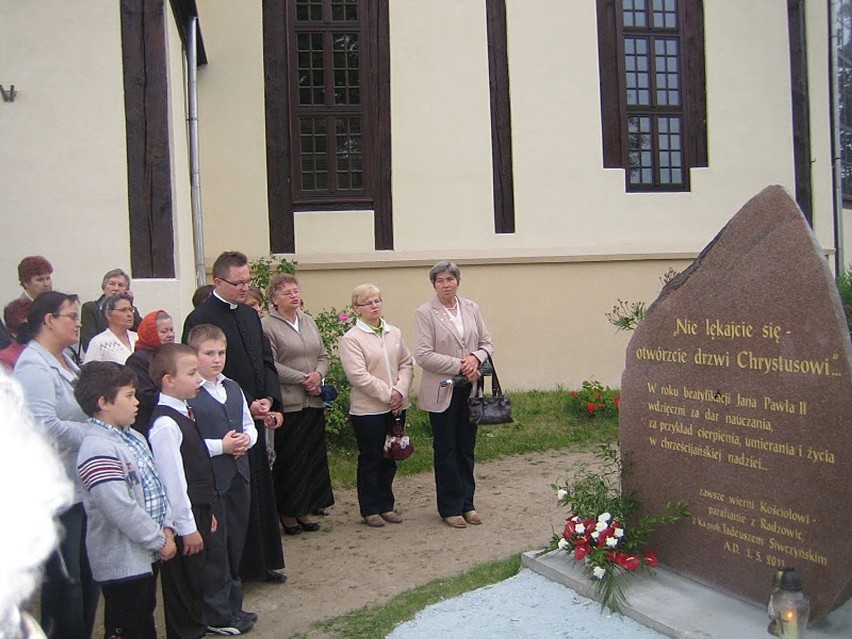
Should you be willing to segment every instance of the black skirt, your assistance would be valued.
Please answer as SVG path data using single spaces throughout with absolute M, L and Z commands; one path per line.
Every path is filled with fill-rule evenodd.
M 273 467 L 273 475 L 278 511 L 281 516 L 301 517 L 332 505 L 334 501 L 327 458 L 324 409 L 308 407 L 296 412 L 284 413 L 284 424 L 275 434 L 276 461 Z

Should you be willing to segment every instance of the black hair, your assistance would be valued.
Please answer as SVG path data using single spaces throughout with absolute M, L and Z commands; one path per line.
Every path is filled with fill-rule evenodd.
M 99 400 L 102 396 L 110 403 L 114 402 L 120 389 L 126 386 L 137 387 L 137 378 L 133 370 L 126 366 L 114 362 L 102 361 L 93 361 L 82 365 L 80 376 L 76 384 L 74 391 L 75 398 L 82 409 L 87 415 L 93 416 L 100 412 Z

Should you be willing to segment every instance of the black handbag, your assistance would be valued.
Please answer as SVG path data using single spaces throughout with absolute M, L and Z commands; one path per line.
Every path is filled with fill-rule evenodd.
M 476 395 L 469 399 L 469 421 L 471 425 L 505 424 L 513 422 L 511 411 L 511 400 L 503 394 L 493 363 L 490 357 L 483 364 L 480 370 L 485 367 L 486 363 L 490 365 L 491 371 L 491 396 L 484 395 L 484 378 L 480 377 L 477 383 Z

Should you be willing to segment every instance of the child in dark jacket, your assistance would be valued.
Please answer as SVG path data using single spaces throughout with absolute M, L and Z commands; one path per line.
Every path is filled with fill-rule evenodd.
M 201 639 L 208 631 L 203 619 L 203 577 L 207 556 L 206 547 L 211 533 L 215 532 L 217 523 L 212 511 L 216 496 L 215 484 L 208 451 L 187 402 L 197 394 L 200 383 L 195 352 L 190 346 L 170 343 L 161 346 L 154 352 L 150 367 L 151 378 L 160 389 L 159 403 L 154 409 L 148 437 L 153 452 L 155 465 L 165 487 L 168 500 L 173 513 L 178 553 L 175 560 L 164 564 L 161 578 L 168 639 Z
M 128 367 L 112 362 L 92 362 L 83 367 L 74 394 L 83 411 L 90 416 L 91 427 L 82 440 L 77 458 L 78 470 L 84 489 L 84 505 L 88 518 L 86 541 L 93 577 L 100 583 L 105 601 L 104 617 L 105 637 L 121 637 L 125 639 L 156 639 L 157 635 L 153 614 L 156 603 L 156 580 L 159 560 L 169 561 L 176 552 L 169 507 L 164 488 L 155 469 L 152 455 L 143 437 L 129 427 L 135 420 L 139 401 L 135 398 L 135 375 Z

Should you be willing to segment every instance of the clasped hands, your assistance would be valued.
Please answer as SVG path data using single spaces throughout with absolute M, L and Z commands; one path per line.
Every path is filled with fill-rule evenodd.
M 253 419 L 259 421 L 263 421 L 265 426 L 270 429 L 274 430 L 280 427 L 283 423 L 283 415 L 279 412 L 275 412 L 271 411 L 271 401 L 269 398 L 255 399 L 249 407 Z
M 466 377 L 471 384 L 475 383 L 481 376 L 479 369 L 481 364 L 478 358 L 475 355 L 471 354 L 461 360 L 461 363 L 459 373 L 460 374 Z
M 321 392 L 322 376 L 317 370 L 304 375 L 304 379 L 301 383 L 309 395 L 315 396 L 319 396 Z

